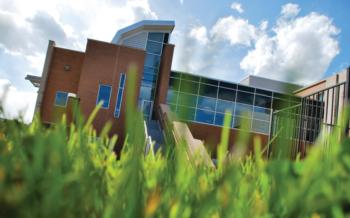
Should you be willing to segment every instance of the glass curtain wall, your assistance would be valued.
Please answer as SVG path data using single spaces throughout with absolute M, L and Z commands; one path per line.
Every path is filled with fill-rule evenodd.
M 141 83 L 140 93 L 138 103 L 144 114 L 145 119 L 147 120 L 151 118 L 153 108 L 153 104 L 155 95 L 156 85 L 158 77 L 159 69 L 161 58 L 163 46 L 164 43 L 167 43 L 168 37 L 168 33 L 149 32 L 146 47 L 146 54 L 142 80 Z
M 167 103 L 173 111 L 175 111 L 180 119 L 195 122 L 219 126 L 223 126 L 224 115 L 225 111 L 229 111 L 232 115 L 231 128 L 241 128 L 243 122 L 248 123 L 250 130 L 254 132 L 265 134 L 269 133 L 271 109 L 279 109 L 300 103 L 300 99 L 295 97 L 237 84 L 219 81 L 202 77 L 176 72 L 171 72 L 171 77 L 169 83 L 169 87 L 167 95 Z

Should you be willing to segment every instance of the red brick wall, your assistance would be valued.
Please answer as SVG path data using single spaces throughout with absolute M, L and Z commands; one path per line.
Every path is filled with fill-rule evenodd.
M 93 40 L 88 40 L 85 54 L 85 58 L 82 69 L 78 90 L 78 95 L 80 99 L 80 106 L 85 117 L 88 117 L 95 107 L 99 88 L 99 84 L 112 85 L 112 90 L 109 107 L 108 109 L 100 109 L 93 123 L 94 127 L 99 132 L 108 121 L 113 121 L 113 126 L 111 132 L 119 134 L 119 143 L 123 140 L 125 123 L 125 110 L 126 96 L 129 68 L 133 63 L 137 69 L 136 87 L 132 88 L 136 91 L 135 103 L 137 101 L 141 80 L 142 78 L 145 52 L 141 50 L 126 47 Z M 114 112 L 119 84 L 120 74 L 125 72 L 126 76 L 126 86 L 124 90 L 122 106 L 120 116 L 118 119 L 114 117 Z
M 74 93 L 77 93 L 82 64 L 84 59 L 84 53 L 55 47 L 53 53 L 52 61 L 49 69 L 46 88 L 44 93 L 43 100 L 40 110 L 41 118 L 44 123 L 54 123 L 58 119 L 66 112 L 66 108 L 54 106 L 55 96 L 57 91 L 62 91 Z M 66 64 L 70 66 L 70 70 L 66 71 L 64 68 Z

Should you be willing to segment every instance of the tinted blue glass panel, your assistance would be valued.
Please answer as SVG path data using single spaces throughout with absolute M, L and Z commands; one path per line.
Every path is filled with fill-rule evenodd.
M 155 42 L 149 41 L 147 42 L 146 51 L 154 54 L 160 55 L 162 51 L 162 43 Z
M 147 84 L 147 85 L 151 86 L 155 85 L 157 77 L 155 74 L 152 74 L 144 73 L 143 78 L 143 84 Z
M 253 108 L 251 105 L 247 105 L 238 103 L 236 103 L 235 115 L 237 116 L 246 117 L 250 117 L 252 116 L 252 112 Z
M 169 89 L 178 90 L 179 90 L 180 84 L 180 79 L 170 78 L 169 83 Z
M 220 100 L 218 98 L 216 111 L 221 113 L 225 113 L 226 109 L 227 110 L 232 114 L 234 113 L 234 109 L 235 103 L 230 101 Z
M 269 122 L 256 120 L 253 120 L 252 127 L 252 129 L 253 131 L 262 133 L 267 134 L 269 133 Z
M 198 101 L 197 108 L 208 110 L 210 110 L 215 111 L 216 103 L 216 99 L 214 98 L 210 98 L 206 97 L 198 96 Z
M 242 117 L 235 117 L 234 119 L 233 128 L 238 128 L 242 129 L 242 127 L 245 127 L 246 130 L 250 130 L 251 128 L 251 119 Z
M 214 112 L 207 111 L 203 110 L 197 109 L 196 114 L 196 119 L 195 119 L 196 121 L 210 124 L 213 124 L 214 120 Z
M 160 33 L 152 32 L 154 33 L 149 33 L 148 37 L 148 41 L 149 40 L 160 42 L 163 42 L 164 34 L 165 33 Z
M 68 98 L 68 94 L 69 93 L 65 92 L 58 91 L 57 93 L 56 91 L 55 104 L 57 106 L 65 107 L 67 103 Z
M 271 97 L 264 96 L 260 95 L 255 95 L 255 101 L 254 105 L 256 106 L 268 108 L 271 108 L 271 101 L 272 103 Z
M 197 94 L 198 93 L 199 83 L 190 81 L 182 80 L 181 79 L 180 90 L 182 92 L 194 94 Z
M 144 66 L 144 73 L 153 74 L 157 74 L 158 73 L 157 69 L 156 69 L 152 67 L 150 67 Z
M 215 118 L 215 124 L 221 126 L 225 125 L 224 124 L 224 118 L 225 114 L 221 113 L 216 113 Z M 230 116 L 231 118 L 231 123 L 230 121 L 229 127 L 233 126 L 232 125 L 232 115 Z
M 102 101 L 103 102 L 102 104 L 102 108 L 106 109 L 110 106 L 109 105 L 111 90 L 111 86 L 107 85 L 101 85 L 100 84 L 99 89 L 98 95 L 96 103 L 97 104 Z
M 184 120 L 188 120 L 186 121 L 193 120 L 194 120 L 195 110 L 194 108 L 191 108 L 179 106 L 177 108 L 177 115 L 179 119 Z
M 218 98 L 223 100 L 234 101 L 235 101 L 236 95 L 236 91 L 234 90 L 220 87 L 219 89 Z
M 126 76 L 125 74 L 121 74 L 120 81 L 120 88 L 124 88 L 125 84 L 125 80 Z
M 160 62 L 160 56 L 147 53 L 146 56 L 145 61 L 145 65 L 149 67 L 157 68 L 158 69 Z
M 238 91 L 237 94 L 237 100 L 235 101 L 246 104 L 251 104 L 252 106 L 254 98 L 254 94 L 245 92 L 242 92 Z
M 253 115 L 254 119 L 269 121 L 270 119 L 270 110 L 268 109 L 258 107 L 254 107 L 254 111 Z
M 196 106 L 197 98 L 197 96 L 195 95 L 187 94 L 183 93 L 179 93 L 178 100 L 178 104 L 180 105 L 194 107 Z
M 175 91 L 169 89 L 167 93 L 167 103 L 169 103 L 176 104 L 177 102 L 177 97 L 178 93 Z
M 142 107 L 143 111 L 143 114 L 147 117 L 149 117 L 151 114 L 150 115 L 152 107 L 152 102 L 150 101 L 144 101 L 143 104 L 143 109 Z
M 117 117 L 119 117 L 120 113 L 121 105 L 123 97 L 123 88 L 119 88 L 117 98 L 117 102 L 116 104 L 114 116 Z
M 199 95 L 215 98 L 217 98 L 217 94 L 218 88 L 217 86 L 213 86 L 204 84 L 200 84 L 199 93 Z
M 140 94 L 139 98 L 145 100 L 151 100 L 152 98 L 153 92 L 153 88 L 149 86 L 146 86 L 142 85 L 140 89 Z

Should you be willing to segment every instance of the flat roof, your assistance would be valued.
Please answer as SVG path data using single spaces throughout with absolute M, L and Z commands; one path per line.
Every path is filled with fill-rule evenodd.
M 119 30 L 115 35 L 112 41 L 114 43 L 118 43 L 119 40 L 124 36 L 132 35 L 133 34 L 137 32 L 150 30 L 152 31 L 167 32 L 171 33 L 173 30 L 175 26 L 175 21 L 169 20 L 143 20 L 139 22 L 138 22 L 126 27 Z

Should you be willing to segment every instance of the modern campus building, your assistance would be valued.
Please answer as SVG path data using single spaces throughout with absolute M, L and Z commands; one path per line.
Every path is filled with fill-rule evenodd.
M 279 112 L 287 108 L 297 108 L 300 119 L 295 118 L 299 123 L 298 131 L 302 134 L 303 140 L 313 141 L 318 134 L 323 123 L 335 126 L 335 120 L 344 101 L 347 95 L 348 71 L 336 75 L 307 87 L 301 87 L 297 85 L 254 76 L 248 76 L 239 83 L 234 83 L 177 71 L 171 70 L 174 46 L 168 42 L 175 25 L 174 21 L 152 21 L 146 20 L 134 24 L 118 31 L 111 42 L 104 42 L 88 39 L 85 52 L 81 52 L 57 47 L 53 41 L 49 41 L 43 72 L 41 77 L 29 75 L 25 78 L 30 80 L 34 86 L 39 88 L 36 106 L 36 112 L 40 114 L 42 122 L 48 124 L 55 123 L 65 112 L 70 120 L 71 101 L 78 100 L 82 112 L 87 118 L 98 103 L 102 101 L 102 106 L 93 124 L 96 130 L 100 131 L 107 121 L 112 121 L 113 126 L 110 133 L 118 134 L 122 143 L 125 136 L 125 103 L 128 75 L 130 66 L 134 66 L 137 72 L 135 89 L 137 94 L 134 100 L 143 112 L 149 134 L 159 143 L 163 143 L 162 135 L 164 128 L 164 116 L 170 111 L 174 113 L 179 121 L 184 122 L 194 140 L 204 141 L 208 149 L 215 155 L 215 147 L 219 143 L 225 111 L 229 111 L 232 115 L 229 143 L 233 149 L 238 134 L 242 131 L 242 122 L 250 132 L 249 142 L 255 137 L 259 137 L 265 146 L 269 139 L 273 135 L 280 124 L 278 120 Z M 308 123 L 309 118 L 313 120 L 313 124 Z M 314 138 L 310 138 L 311 131 Z

